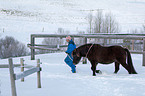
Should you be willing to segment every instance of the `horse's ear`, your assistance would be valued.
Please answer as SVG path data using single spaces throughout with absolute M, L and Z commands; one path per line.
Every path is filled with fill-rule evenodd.
M 77 57 L 80 57 L 80 53 L 76 53 Z
M 80 57 L 80 53 L 76 51 L 77 58 L 78 57 Z
M 76 49 L 74 49 L 73 52 L 76 52 Z
M 74 49 L 72 53 L 72 54 L 76 53 L 76 49 Z
M 78 56 L 76 57 L 80 57 L 80 53 L 76 51 L 78 50 L 76 49 L 75 48 L 73 52 Z

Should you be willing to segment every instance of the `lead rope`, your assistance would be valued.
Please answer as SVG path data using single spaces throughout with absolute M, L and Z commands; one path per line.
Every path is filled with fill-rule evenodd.
M 94 44 L 92 44 L 89 49 L 85 57 L 86 58 L 82 58 L 84 59 L 80 62 L 86 61 L 84 60 L 86 59 L 88 54 L 90 50 Z M 69 58 L 73 61 L 73 59 L 68 55 L 70 54 L 67 54 Z
M 94 44 L 92 44 L 89 49 L 86 55 L 83 59 L 82 62 L 86 60 L 84 59 L 86 59 L 88 54 L 90 51 L 90 50 Z
M 70 54 L 67 54 L 69 58 L 73 61 L 73 59 L 68 55 Z

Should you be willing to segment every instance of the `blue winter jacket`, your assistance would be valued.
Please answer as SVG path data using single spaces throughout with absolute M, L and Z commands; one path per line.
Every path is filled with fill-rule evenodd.
M 67 53 L 71 56 L 72 51 L 76 48 L 76 46 L 72 39 L 71 39 L 68 44 L 68 47 L 66 53 Z

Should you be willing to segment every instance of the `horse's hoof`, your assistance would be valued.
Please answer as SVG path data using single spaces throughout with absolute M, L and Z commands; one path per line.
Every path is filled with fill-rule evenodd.
M 96 73 L 102 74 L 102 72 L 100 70 L 96 70 Z
M 114 74 L 117 74 L 117 72 L 114 72 Z
M 96 74 L 93 74 L 93 76 L 96 76 Z
M 132 74 L 139 74 L 136 72 L 132 72 Z

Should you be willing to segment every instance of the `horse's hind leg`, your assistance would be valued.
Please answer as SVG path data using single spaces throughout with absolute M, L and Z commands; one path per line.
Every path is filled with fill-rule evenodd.
M 123 55 L 123 56 L 117 59 L 117 63 L 118 62 L 127 70 L 129 74 L 131 74 L 131 70 L 128 64 L 126 64 L 126 55 Z
M 114 73 L 117 73 L 118 72 L 120 68 L 118 67 L 120 67 L 120 63 L 116 62 L 115 63 L 115 69 Z
M 122 66 L 127 70 L 130 75 L 131 73 L 131 71 L 129 66 L 125 63 L 121 63 Z

